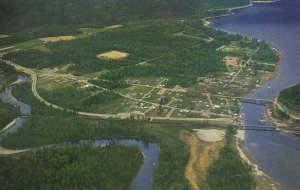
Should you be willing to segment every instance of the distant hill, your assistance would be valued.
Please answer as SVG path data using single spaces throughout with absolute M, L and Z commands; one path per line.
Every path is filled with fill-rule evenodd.
M 83 0 L 25 0 L 0 0 L 0 31 L 4 33 L 9 33 L 23 31 L 37 32 L 43 30 L 43 27 L 55 27 L 51 30 L 58 30 L 67 26 L 77 27 L 80 26 L 96 26 L 112 23 L 135 20 L 148 19 L 195 17 L 197 18 L 205 16 L 209 14 L 213 14 L 225 8 L 245 5 L 249 3 L 249 0 L 171 0 L 95 0 L 91 1 Z
M 280 92 L 280 94 L 278 98 L 279 102 L 281 103 L 289 109 L 291 109 L 293 111 L 300 112 L 300 82 L 299 84 L 284 90 Z

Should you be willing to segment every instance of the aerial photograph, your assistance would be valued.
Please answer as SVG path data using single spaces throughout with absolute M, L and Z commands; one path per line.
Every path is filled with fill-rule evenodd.
M 0 0 L 0 190 L 300 190 L 300 0 Z

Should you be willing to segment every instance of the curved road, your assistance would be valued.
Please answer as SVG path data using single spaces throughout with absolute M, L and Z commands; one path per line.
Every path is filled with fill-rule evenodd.
M 31 75 L 30 76 L 32 80 L 32 84 L 31 89 L 34 95 L 38 100 L 46 105 L 54 108 L 60 110 L 62 110 L 70 112 L 74 112 L 76 111 L 69 109 L 67 109 L 51 103 L 46 100 L 39 95 L 36 88 L 37 84 L 37 80 L 38 80 L 36 72 L 32 69 L 25 67 L 21 66 L 10 61 L 5 60 L 1 59 L 3 61 L 7 64 L 11 65 L 11 66 L 15 67 L 16 70 L 23 72 L 29 75 Z M 184 121 L 189 122 L 189 121 L 193 122 L 197 121 L 202 122 L 214 124 L 218 124 L 222 123 L 226 125 L 234 123 L 234 118 L 231 118 L 227 115 L 218 115 L 224 118 L 179 118 L 171 117 L 173 118 L 155 117 L 150 117 L 150 120 L 153 121 L 157 120 L 162 121 Z M 120 114 L 121 115 L 115 114 L 101 114 L 97 113 L 85 112 L 79 111 L 81 112 L 76 112 L 79 115 L 84 116 L 103 119 L 128 119 L 128 117 L 125 117 Z M 126 96 L 126 95 L 119 93 L 118 94 L 123 97 L 134 101 L 147 103 L 151 104 L 155 106 L 159 106 L 159 104 L 142 100 Z M 201 111 L 192 110 L 186 109 L 181 109 L 179 108 L 166 105 L 162 105 L 162 107 L 190 112 L 199 113 L 204 113 Z M 103 89 L 105 89 L 104 88 L 94 85 L 92 85 Z

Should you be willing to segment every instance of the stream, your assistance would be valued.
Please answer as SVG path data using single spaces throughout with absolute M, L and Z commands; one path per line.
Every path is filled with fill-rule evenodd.
M 95 147 L 104 147 L 112 145 L 116 145 L 128 147 L 138 147 L 143 155 L 144 161 L 137 175 L 134 179 L 131 185 L 131 190 L 152 190 L 154 172 L 158 165 L 159 152 L 159 148 L 157 144 L 141 140 L 129 139 L 92 139 L 90 140 L 84 140 L 67 142 L 48 145 L 43 146 L 36 148 L 31 149 L 28 151 L 35 151 L 40 150 L 46 148 L 50 148 L 70 146 L 76 146 L 89 145 Z M 22 127 L 25 121 L 27 116 L 31 115 L 31 106 L 22 102 L 18 101 L 12 94 L 12 86 L 8 86 L 0 95 L 0 99 L 4 102 L 8 103 L 19 108 L 21 115 L 20 117 L 16 118 L 16 123 L 11 126 L 11 127 L 0 133 L 0 143 L 6 138 L 7 134 L 15 132 L 21 127 Z M 29 80 L 29 78 L 24 76 L 20 75 L 15 83 L 19 83 L 21 84 Z

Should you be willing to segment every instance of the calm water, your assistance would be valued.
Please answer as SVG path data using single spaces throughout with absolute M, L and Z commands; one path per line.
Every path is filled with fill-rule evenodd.
M 281 90 L 300 82 L 300 0 L 284 0 L 279 2 L 264 4 L 254 4 L 253 7 L 237 11 L 234 15 L 217 19 L 212 22 L 212 26 L 227 31 L 237 33 L 268 41 L 275 45 L 282 53 L 282 57 L 280 61 L 280 67 L 278 75 L 272 80 L 268 82 L 255 92 L 248 95 L 250 97 L 271 99 L 278 94 Z M 280 183 L 283 189 L 299 190 L 300 184 L 300 138 L 290 133 L 262 132 L 258 132 L 248 131 L 245 145 L 251 155 L 263 170 L 276 181 Z M 264 118 L 265 107 L 247 104 L 242 104 L 242 111 L 245 115 L 245 120 L 246 124 L 265 125 L 267 124 L 259 122 Z

